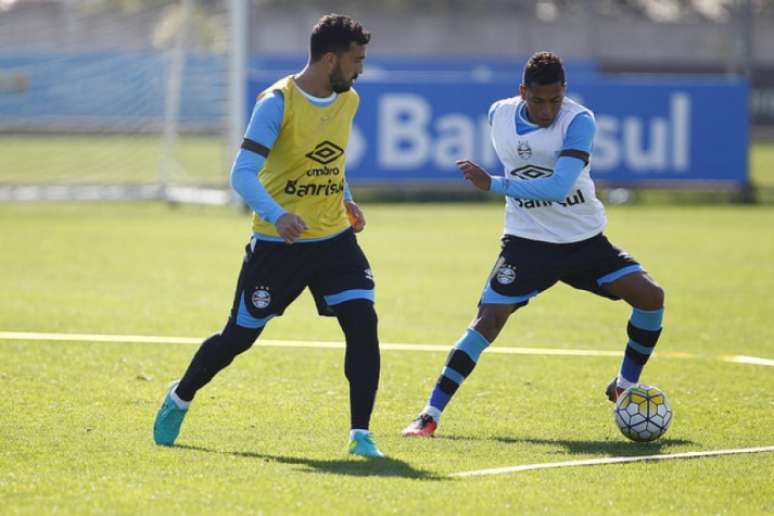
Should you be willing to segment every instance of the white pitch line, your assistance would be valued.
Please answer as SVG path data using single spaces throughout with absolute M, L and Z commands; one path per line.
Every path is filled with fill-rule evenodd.
M 452 477 L 465 477 L 486 476 L 519 472 L 542 469 L 563 468 L 585 466 L 655 461 L 686 459 L 727 455 L 745 454 L 769 452 L 774 452 L 774 446 L 766 446 L 764 447 L 731 449 L 721 450 L 715 450 L 700 452 L 691 452 L 630 457 L 617 457 L 559 462 L 531 464 L 515 466 L 485 469 L 473 471 L 453 473 L 448 476 Z
M 82 342 L 133 343 L 183 344 L 200 344 L 202 338 L 127 335 L 77 334 L 29 332 L 0 332 L 0 340 L 26 340 Z M 622 356 L 623 352 L 615 351 L 576 349 L 535 348 L 492 346 L 487 349 L 485 353 L 554 356 L 617 357 Z M 335 341 L 312 341 L 259 339 L 256 346 L 269 347 L 337 349 L 344 348 L 344 343 Z M 380 343 L 381 350 L 410 351 L 448 352 L 451 345 L 387 343 Z M 774 360 L 770 359 L 740 355 L 725 355 L 719 358 L 727 362 L 768 366 L 774 366 Z M 654 356 L 662 358 L 698 358 L 694 353 L 663 351 Z
M 49 333 L 23 332 L 0 332 L 0 340 L 21 340 L 89 342 L 144 343 L 185 344 L 197 344 L 201 342 L 202 338 L 147 336 Z M 587 356 L 614 357 L 622 356 L 622 352 L 616 351 L 610 351 L 567 349 L 500 347 L 495 346 L 488 349 L 487 353 L 542 355 Z M 305 348 L 331 348 L 335 349 L 344 348 L 344 343 L 335 341 L 308 341 L 259 339 L 255 345 L 270 347 Z M 451 345 L 380 343 L 381 350 L 413 351 L 448 352 Z
M 725 356 L 722 358 L 724 361 L 736 363 L 756 365 L 769 366 L 774 366 L 774 359 L 769 359 L 749 356 L 741 355 L 732 355 L 728 356 Z
M 202 338 L 172 337 L 150 336 L 122 335 L 77 334 L 51 333 L 21 332 L 0 332 L 0 340 L 25 340 L 87 342 L 112 342 L 135 343 L 189 344 L 199 343 L 202 342 Z
M 623 353 L 619 351 L 610 351 L 567 349 L 535 348 L 509 347 L 492 346 L 486 349 L 486 353 L 513 354 L 542 355 L 577 356 L 621 357 Z M 421 351 L 439 351 L 448 352 L 451 347 L 450 345 L 428 345 L 385 343 L 381 343 L 380 348 L 386 350 Z

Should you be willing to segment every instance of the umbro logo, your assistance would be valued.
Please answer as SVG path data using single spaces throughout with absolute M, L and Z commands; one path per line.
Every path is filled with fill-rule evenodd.
M 317 145 L 312 151 L 306 154 L 307 157 L 323 165 L 326 165 L 341 157 L 344 152 L 342 148 L 327 140 L 325 140 Z
M 533 165 L 529 165 L 517 168 L 509 172 L 508 175 L 512 177 L 517 177 L 521 179 L 533 179 L 552 176 L 553 174 L 553 170 Z

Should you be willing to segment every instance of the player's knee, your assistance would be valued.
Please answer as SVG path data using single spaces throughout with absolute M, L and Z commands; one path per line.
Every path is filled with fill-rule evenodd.
M 264 327 L 254 328 L 249 328 L 241 326 L 230 320 L 221 332 L 222 342 L 232 356 L 235 356 L 248 350 L 259 336 Z
M 369 355 L 378 354 L 378 318 L 372 302 L 364 299 L 358 299 L 345 302 L 333 307 L 345 336 L 349 353 L 359 354 L 364 353 Z
M 345 356 L 345 375 L 349 381 L 361 389 L 370 390 L 375 390 L 378 386 L 380 370 L 380 355 L 377 331 L 378 318 L 372 301 L 364 299 L 356 299 L 336 305 L 333 307 L 346 339 L 347 352 Z
M 375 335 L 378 324 L 378 317 L 373 304 L 370 300 L 364 299 L 354 299 L 334 306 L 333 308 L 345 335 L 367 333 Z
M 481 334 L 487 341 L 492 342 L 497 336 L 505 325 L 512 311 L 509 305 L 483 305 L 473 326 L 473 328 Z
M 654 303 L 660 308 L 664 306 L 665 298 L 665 293 L 662 287 L 658 285 L 654 285 L 653 299 Z
M 479 333 L 490 343 L 496 339 L 502 329 L 503 325 L 499 324 L 494 320 L 490 319 L 480 319 L 473 328 Z
M 663 288 L 653 282 L 649 287 L 649 288 L 643 291 L 640 300 L 640 308 L 646 310 L 656 310 L 661 309 L 664 305 L 665 294 Z
M 374 328 L 378 326 L 378 316 L 375 310 L 373 302 L 364 299 L 355 301 L 358 318 L 361 320 L 361 324 L 365 324 Z

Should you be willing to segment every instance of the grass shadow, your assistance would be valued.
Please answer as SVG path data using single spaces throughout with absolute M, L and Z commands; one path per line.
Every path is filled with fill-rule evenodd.
M 429 480 L 448 480 L 434 473 L 415 468 L 406 462 L 400 460 L 387 457 L 379 459 L 367 459 L 356 457 L 343 459 L 325 460 L 267 454 L 250 451 L 227 451 L 189 445 L 175 444 L 174 448 L 263 460 L 263 461 L 300 466 L 298 471 L 363 477 L 370 476 L 411 478 Z
M 690 440 L 666 438 L 647 443 L 613 440 L 583 440 L 549 439 L 509 437 L 498 436 L 492 437 L 481 437 L 449 435 L 451 436 L 436 436 L 437 439 L 460 440 L 483 440 L 496 441 L 507 444 L 529 444 L 553 446 L 565 448 L 561 453 L 592 455 L 630 456 L 652 455 L 657 454 L 663 449 L 676 446 L 701 444 Z

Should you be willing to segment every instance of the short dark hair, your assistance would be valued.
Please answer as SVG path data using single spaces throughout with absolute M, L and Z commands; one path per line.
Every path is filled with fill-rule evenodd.
M 310 61 L 314 62 L 320 59 L 325 53 L 332 52 L 338 53 L 348 51 L 352 42 L 365 46 L 370 41 L 371 35 L 360 24 L 348 16 L 335 14 L 329 14 L 322 17 L 313 29 L 310 38 Z
M 521 83 L 530 88 L 533 84 L 542 85 L 559 83 L 566 84 L 564 67 L 559 56 L 551 52 L 541 51 L 534 54 L 530 57 L 525 66 Z

